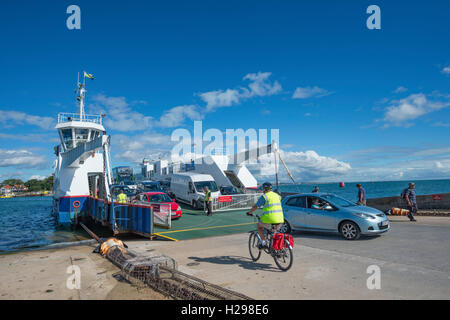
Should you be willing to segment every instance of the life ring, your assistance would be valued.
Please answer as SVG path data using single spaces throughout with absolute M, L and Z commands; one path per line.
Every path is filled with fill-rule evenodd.
M 74 209 L 75 208 L 79 208 L 81 205 L 80 201 L 74 201 L 73 204 Z

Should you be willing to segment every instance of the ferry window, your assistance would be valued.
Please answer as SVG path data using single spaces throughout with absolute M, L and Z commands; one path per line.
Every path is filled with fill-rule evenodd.
M 77 140 L 87 140 L 88 138 L 88 129 L 75 129 L 75 136 Z
M 62 131 L 63 141 L 66 147 L 67 148 L 69 149 L 73 147 L 72 133 L 72 129 L 63 129 L 62 128 L 61 133 Z

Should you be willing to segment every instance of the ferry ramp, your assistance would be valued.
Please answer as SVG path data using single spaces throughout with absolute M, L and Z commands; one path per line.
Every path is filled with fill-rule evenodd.
M 212 216 L 207 216 L 203 210 L 195 210 L 188 206 L 182 205 L 183 214 L 181 218 L 172 221 L 171 229 L 154 226 L 154 234 L 162 237 L 166 239 L 176 241 L 201 238 L 220 236 L 239 233 L 245 233 L 256 229 L 256 223 L 255 219 L 246 215 L 247 209 L 214 212 Z M 260 215 L 260 208 L 255 212 Z

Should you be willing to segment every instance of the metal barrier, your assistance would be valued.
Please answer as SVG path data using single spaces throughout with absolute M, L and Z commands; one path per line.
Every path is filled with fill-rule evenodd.
M 172 213 L 171 208 L 171 204 L 164 204 L 152 203 L 153 213 L 153 224 L 162 227 L 169 229 L 171 228 L 171 219 Z
M 249 194 L 223 195 L 212 199 L 212 211 L 224 211 L 231 210 L 250 209 L 254 205 L 255 205 L 257 201 L 262 194 L 263 193 L 253 193 Z
M 171 219 L 172 213 L 171 208 L 171 204 L 155 203 L 148 202 L 144 201 L 133 201 L 134 205 L 135 204 L 146 206 L 151 206 L 152 210 L 152 215 L 153 225 L 154 225 L 169 229 L 171 228 Z
M 89 197 L 89 208 L 87 211 L 86 215 L 94 221 L 100 223 L 105 226 L 109 225 L 115 233 L 132 233 L 147 237 L 150 237 L 153 233 L 153 214 L 151 206 L 147 203 L 144 205 L 127 203 L 125 204 L 115 202 L 113 203 L 104 201 L 103 199 Z

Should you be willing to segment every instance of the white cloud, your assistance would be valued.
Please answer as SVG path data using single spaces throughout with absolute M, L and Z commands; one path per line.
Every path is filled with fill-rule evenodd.
M 13 172 L 6 172 L 0 173 L 0 179 L 3 180 L 14 178 L 14 179 L 18 179 L 18 177 L 20 177 L 25 173 L 22 171 L 17 171 Z
M 114 154 L 113 158 L 122 161 L 130 162 L 136 164 L 141 163 L 143 158 L 146 157 L 149 151 L 156 152 L 156 150 L 168 150 L 171 146 L 172 142 L 171 141 L 170 136 L 154 132 L 145 132 L 135 136 L 129 136 L 117 134 L 112 137 L 112 151 Z
M 130 106 L 125 97 L 108 97 L 102 94 L 98 94 L 91 99 L 101 105 L 95 107 L 99 111 L 103 105 L 107 109 L 101 111 L 107 113 L 107 116 L 104 121 L 105 125 L 111 129 L 121 131 L 135 131 L 147 129 L 151 127 L 153 123 L 153 117 L 145 115 L 131 109 Z
M 318 86 L 311 87 L 307 86 L 309 87 L 297 87 L 292 97 L 294 99 L 305 99 L 313 97 L 322 97 L 331 94 L 331 92 L 330 92 L 325 89 L 317 87 Z
M 450 75 L 450 66 L 446 67 L 445 67 L 440 71 L 444 74 Z
M 51 142 L 58 143 L 61 141 L 53 134 L 22 134 L 24 133 L 18 134 L 0 133 L 0 139 L 15 140 L 25 141 L 30 142 Z
M 46 130 L 54 128 L 55 123 L 55 119 L 48 117 L 44 117 L 38 116 L 16 111 L 4 111 L 0 110 L 0 122 L 5 126 L 11 126 L 14 124 L 22 125 L 25 124 L 37 126 L 41 128 Z
M 46 176 L 38 175 L 31 175 L 29 178 L 29 180 L 35 179 L 38 180 L 43 180 L 47 178 Z
M 395 91 L 394 89 L 394 93 L 402 93 L 408 91 L 408 89 L 402 86 L 399 86 Z
M 183 106 L 178 106 L 168 110 L 161 116 L 160 120 L 157 125 L 163 127 L 175 127 L 181 125 L 184 121 L 187 118 L 191 120 L 200 120 L 203 118 L 198 110 L 197 106 L 193 105 L 185 105 Z
M 98 105 L 89 107 L 92 109 L 96 108 L 97 112 L 105 112 L 107 116 L 104 121 L 105 125 L 111 129 L 126 132 L 147 130 L 152 128 L 159 127 L 167 128 L 182 125 L 186 119 L 195 120 L 200 120 L 203 118 L 199 110 L 198 106 L 190 105 L 177 106 L 165 111 L 159 120 L 134 110 L 129 106 L 136 104 L 146 104 L 145 101 L 135 101 L 132 103 L 128 103 L 125 97 L 109 97 L 102 94 L 98 94 L 92 98 Z M 102 109 L 103 106 L 107 109 Z
M 210 112 L 221 107 L 227 107 L 238 104 L 244 99 L 248 99 L 254 97 L 270 96 L 281 92 L 282 88 L 278 81 L 272 83 L 267 80 L 271 74 L 270 72 L 260 72 L 248 74 L 242 78 L 250 81 L 248 88 L 244 87 L 237 89 L 216 90 L 202 93 L 199 94 L 200 98 L 206 103 L 206 111 Z
M 423 93 L 413 94 L 401 100 L 394 100 L 389 104 L 391 104 L 386 110 L 384 121 L 390 125 L 401 126 L 409 126 L 412 124 L 409 122 L 424 115 L 450 106 L 450 101 L 448 97 L 441 101 L 435 100 L 433 101 Z
M 303 152 L 280 151 L 281 155 L 287 166 L 297 182 L 303 181 L 320 180 L 331 180 L 335 177 L 348 173 L 352 168 L 349 164 L 330 157 L 321 156 L 314 151 L 311 150 Z M 261 157 L 257 165 L 249 165 L 249 169 L 256 175 L 258 179 L 264 179 L 265 176 L 273 176 L 275 171 L 273 160 L 273 154 L 269 154 Z M 278 171 L 280 179 L 285 181 L 289 179 L 287 174 L 280 162 Z
M 10 150 L 0 149 L 0 167 L 6 167 L 29 168 L 45 168 L 48 164 L 45 157 L 34 154 L 32 152 L 25 150 Z
M 281 92 L 282 88 L 280 84 L 276 81 L 272 84 L 266 82 L 270 76 L 272 72 L 259 72 L 257 73 L 248 74 L 242 79 L 246 80 L 250 80 L 252 82 L 247 86 L 251 89 L 247 93 L 248 98 L 255 96 L 262 96 L 273 95 Z

